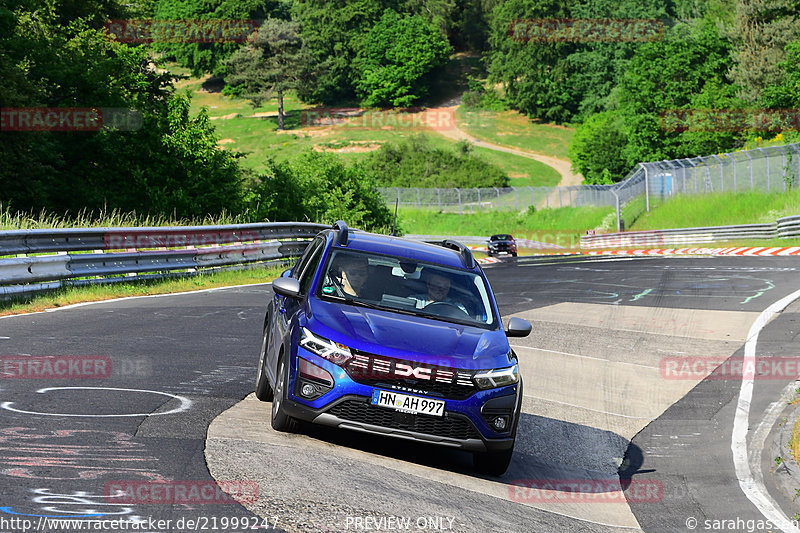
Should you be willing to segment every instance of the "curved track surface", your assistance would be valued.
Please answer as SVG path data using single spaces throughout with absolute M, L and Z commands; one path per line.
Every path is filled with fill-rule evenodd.
M 40 356 L 74 356 L 108 362 L 111 371 L 77 379 L 46 379 L 41 371 L 0 381 L 0 519 L 71 516 L 83 519 L 171 520 L 171 524 L 151 524 L 150 531 L 187 531 L 186 520 L 205 520 L 206 530 L 230 530 L 234 516 L 293 531 L 445 530 L 452 531 L 688 531 L 685 520 L 695 516 L 702 531 L 705 520 L 766 519 L 738 485 L 731 435 L 741 384 L 736 379 L 704 380 L 705 372 L 675 377 L 665 371 L 665 363 L 684 356 L 715 356 L 719 361 L 741 352 L 751 327 L 764 309 L 800 287 L 795 258 L 728 258 L 522 259 L 486 268 L 505 316 L 525 316 L 535 324 L 531 337 L 514 341 L 526 382 L 523 420 L 511 469 L 501 478 L 477 476 L 469 469 L 469 455 L 311 427 L 293 436 L 269 430 L 269 405 L 245 397 L 251 394 L 267 285 L 180 295 L 122 300 L 0 320 L 0 352 L 5 362 Z M 213 479 L 245 481 L 259 487 L 259 498 L 241 506 L 219 497 L 176 504 L 163 499 L 117 501 L 107 496 L 111 487 L 132 487 L 132 481 L 180 480 L 201 485 Z M 795 307 L 790 306 L 762 332 L 756 350 L 765 355 L 797 355 Z M 794 377 L 755 382 L 749 422 L 753 431 Z M 747 433 L 748 453 L 757 455 L 759 439 Z M 615 488 L 621 466 L 625 495 Z M 761 456 L 762 471 L 768 475 L 769 465 Z

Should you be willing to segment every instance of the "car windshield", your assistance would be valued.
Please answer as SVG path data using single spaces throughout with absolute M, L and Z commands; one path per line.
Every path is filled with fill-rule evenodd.
M 507 240 L 512 240 L 512 236 L 503 234 L 504 235 L 493 235 L 490 239 L 494 241 Z
M 412 314 L 459 323 L 488 327 L 496 325 L 487 285 L 481 276 L 472 272 L 391 256 L 339 250 L 335 250 L 327 264 L 324 276 L 317 289 L 317 296 L 323 300 L 338 301 L 344 300 L 354 304 Z

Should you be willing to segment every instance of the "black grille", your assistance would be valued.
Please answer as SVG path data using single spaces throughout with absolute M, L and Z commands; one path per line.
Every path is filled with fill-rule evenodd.
M 339 418 L 387 428 L 408 430 L 420 433 L 463 440 L 480 438 L 477 431 L 469 421 L 451 416 L 435 417 L 420 415 L 411 415 L 394 411 L 390 409 L 377 407 L 355 400 L 346 400 L 331 408 L 328 412 Z

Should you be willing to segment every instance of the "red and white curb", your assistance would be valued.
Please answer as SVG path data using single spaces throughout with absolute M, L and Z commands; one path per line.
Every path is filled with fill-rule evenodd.
M 776 247 L 772 248 L 764 247 L 734 247 L 732 248 L 691 248 L 669 249 L 645 249 L 600 251 L 580 252 L 581 254 L 590 255 L 664 255 L 703 255 L 726 256 L 781 256 L 800 255 L 800 247 Z
M 530 255 L 537 256 L 578 255 L 603 256 L 665 256 L 688 255 L 735 256 L 761 257 L 766 256 L 800 256 L 800 247 L 731 247 L 727 248 L 691 248 L 669 249 L 644 249 L 622 250 L 590 251 L 561 252 L 549 253 L 535 253 Z M 501 262 L 498 258 L 488 257 L 475 259 L 482 264 L 489 264 Z

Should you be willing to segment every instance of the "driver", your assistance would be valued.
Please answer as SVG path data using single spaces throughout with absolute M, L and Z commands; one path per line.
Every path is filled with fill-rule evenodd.
M 435 272 L 423 269 L 422 276 L 426 283 L 427 291 L 425 294 L 420 294 L 412 295 L 417 301 L 416 308 L 422 309 L 431 304 L 437 302 L 444 302 L 455 306 L 469 314 L 465 307 L 460 303 L 450 298 L 449 294 L 451 283 L 450 278 L 445 275 Z
M 351 254 L 341 253 L 336 256 L 331 269 L 339 279 L 341 289 L 345 297 L 375 298 L 375 292 L 369 281 L 369 267 L 368 260 L 365 256 L 358 254 Z

